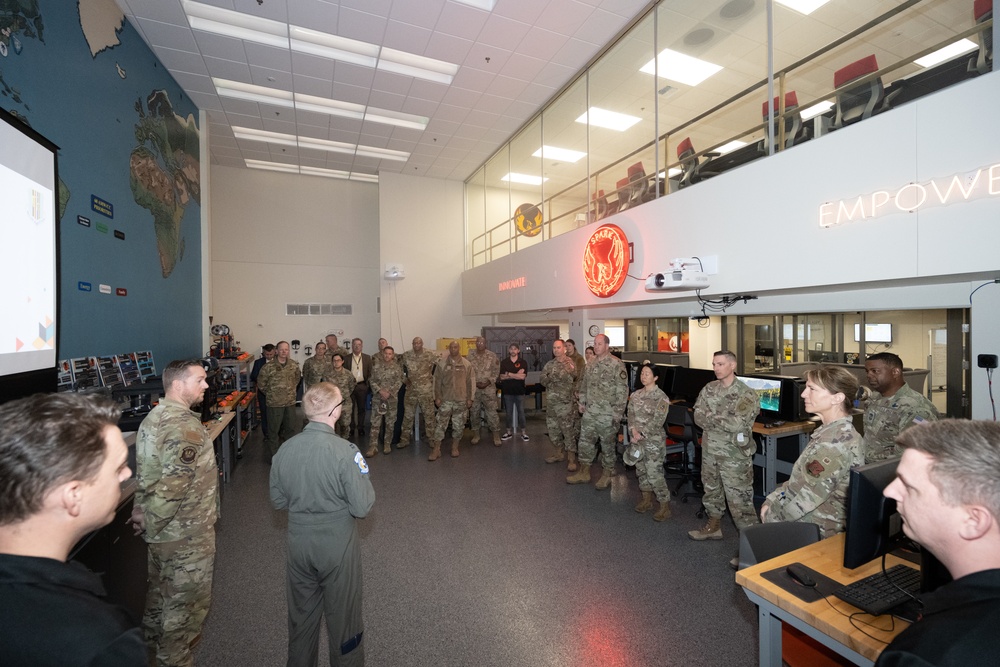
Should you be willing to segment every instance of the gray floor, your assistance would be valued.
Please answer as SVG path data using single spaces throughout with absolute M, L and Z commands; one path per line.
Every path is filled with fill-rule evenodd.
M 564 464 L 544 464 L 549 451 L 542 415 L 528 415 L 529 444 L 515 438 L 496 449 L 488 438 L 471 447 L 467 431 L 459 458 L 427 462 L 423 443 L 369 460 L 377 500 L 369 517 L 360 522 L 364 563 L 365 652 L 368 666 L 532 666 L 755 665 L 757 661 L 757 612 L 737 585 L 727 562 L 737 549 L 736 531 L 726 518 L 723 541 L 694 543 L 685 534 L 704 522 L 696 518 L 697 502 L 674 503 L 674 517 L 661 525 L 631 509 L 639 498 L 634 472 L 620 473 L 609 493 L 586 485 L 566 485 Z M 196 656 L 199 665 L 252 667 L 284 664 L 286 635 L 284 572 L 286 515 L 270 509 L 259 432 L 253 433 L 224 495 L 211 609 Z M 320 661 L 326 665 L 327 651 L 324 638 Z

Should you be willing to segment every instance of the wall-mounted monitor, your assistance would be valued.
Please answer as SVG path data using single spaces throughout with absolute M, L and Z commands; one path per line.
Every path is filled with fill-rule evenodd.
M 0 296 L 0 396 L 1 402 L 41 391 L 56 391 L 57 368 L 58 268 L 58 228 L 56 146 L 12 116 L 0 109 L 0 226 L 4 243 L 0 244 L 0 280 L 4 286 Z
M 888 323 L 865 323 L 865 337 L 866 343 L 892 343 L 892 325 Z M 860 342 L 860 323 L 854 323 L 854 342 Z

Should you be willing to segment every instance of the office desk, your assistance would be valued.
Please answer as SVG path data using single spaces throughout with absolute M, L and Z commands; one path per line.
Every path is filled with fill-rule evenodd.
M 794 461 L 790 462 L 777 459 L 778 439 L 792 437 L 798 437 L 798 453 L 800 454 L 808 443 L 809 435 L 816 428 L 817 423 L 809 421 L 802 422 L 789 422 L 776 427 L 767 428 L 762 424 L 755 422 L 753 426 L 753 435 L 759 436 L 762 452 L 754 455 L 753 464 L 762 467 L 764 471 L 764 496 L 773 491 L 777 484 L 776 473 L 781 472 L 786 475 L 790 475 Z
M 221 437 L 220 447 L 216 450 L 221 453 L 222 475 L 223 482 L 228 482 L 231 474 L 234 456 L 233 448 L 233 444 L 230 437 L 228 426 L 236 416 L 234 412 L 228 412 L 219 414 L 219 419 L 206 424 L 210 439 L 214 442 Z
M 749 599 L 758 606 L 759 628 L 759 664 L 763 667 L 781 667 L 781 625 L 782 621 L 800 630 L 858 665 L 871 665 L 888 643 L 909 624 L 898 619 L 893 622 L 886 616 L 874 618 L 861 614 L 858 619 L 872 622 L 875 627 L 862 626 L 875 638 L 869 637 L 852 626 L 847 616 L 858 611 L 855 607 L 834 597 L 809 603 L 803 601 L 762 577 L 763 573 L 794 562 L 801 562 L 814 570 L 835 580 L 846 584 L 873 574 L 880 570 L 881 562 L 877 559 L 855 570 L 843 569 L 844 534 L 838 535 L 737 572 L 736 581 L 744 590 Z M 903 561 L 890 555 L 887 561 L 887 567 Z M 890 631 L 882 631 L 875 628 L 895 628 Z

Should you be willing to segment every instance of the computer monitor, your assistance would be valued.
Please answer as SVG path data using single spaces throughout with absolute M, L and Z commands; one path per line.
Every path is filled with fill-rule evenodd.
M 892 325 L 889 323 L 865 323 L 865 337 L 866 343 L 892 343 Z M 854 342 L 860 342 L 860 323 L 854 323 Z
M 710 370 L 681 367 L 677 367 L 674 371 L 673 383 L 668 394 L 672 400 L 683 400 L 693 405 L 704 386 L 716 379 L 714 371 Z
M 894 500 L 883 496 L 883 491 L 895 478 L 899 459 L 891 459 L 851 468 L 846 507 L 846 527 L 844 557 L 844 568 L 854 569 L 880 556 L 891 549 L 891 542 L 901 534 L 901 522 Z
M 781 397 L 783 381 L 779 378 L 774 378 L 747 376 L 737 376 L 737 380 L 742 382 L 758 394 L 761 417 L 777 419 L 781 417 Z

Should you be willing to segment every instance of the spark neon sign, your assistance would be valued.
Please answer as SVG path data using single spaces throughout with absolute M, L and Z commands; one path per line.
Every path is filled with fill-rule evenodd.
M 853 198 L 824 203 L 819 206 L 819 223 L 822 228 L 827 228 L 851 222 L 856 222 L 898 213 L 911 213 L 918 210 L 996 196 L 1000 195 L 1000 163 L 968 172 L 931 180 L 921 183 L 908 183 L 894 190 L 880 190 Z
M 585 280 L 590 291 L 598 297 L 606 298 L 615 294 L 624 284 L 630 259 L 629 242 L 623 230 L 616 225 L 606 224 L 597 229 L 588 241 L 583 258 L 583 271 Z

